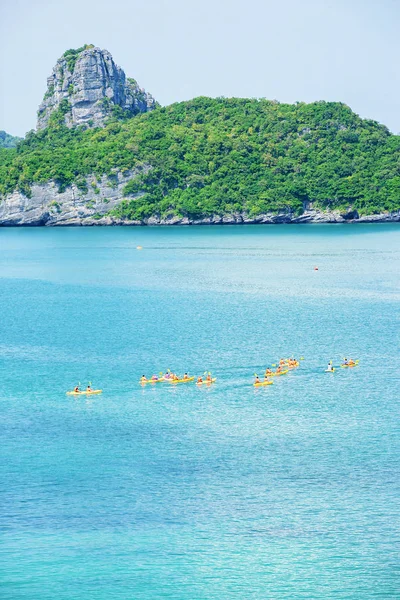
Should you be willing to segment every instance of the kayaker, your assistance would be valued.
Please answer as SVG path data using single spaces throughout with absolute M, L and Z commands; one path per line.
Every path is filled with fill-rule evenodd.
M 347 365 L 348 365 L 348 361 L 347 358 L 344 358 L 344 363 L 342 364 Z
M 80 392 L 79 386 L 75 386 L 74 391 L 76 393 Z
M 272 370 L 268 368 L 267 368 L 265 372 L 265 373 L 264 377 L 266 378 L 271 375 L 272 375 Z
M 355 365 L 355 361 L 351 358 L 350 357 L 348 364 L 350 365 L 348 366 L 353 366 Z
M 184 381 L 185 380 L 189 379 L 188 375 L 186 372 L 183 377 Z
M 203 381 L 202 377 L 200 375 L 197 379 L 197 383 L 202 383 Z
M 91 390 L 92 392 L 91 387 L 89 383 L 86 390 L 87 392 L 91 392 Z
M 265 374 L 264 377 L 264 382 L 267 381 L 269 381 L 269 378 L 267 374 Z
M 261 382 L 258 375 L 255 376 L 255 381 L 254 383 L 256 384 L 261 383 Z
M 158 380 L 158 376 L 154 374 L 151 379 L 154 381 L 157 381 Z
M 179 377 L 175 374 L 174 373 L 172 377 L 173 381 L 179 381 Z
M 282 371 L 282 370 L 281 366 L 278 366 L 277 370 L 276 368 L 276 373 L 281 373 Z
M 147 382 L 147 379 L 144 374 L 143 376 L 142 374 L 141 381 L 143 383 Z
M 332 371 L 333 369 L 332 362 L 329 362 L 327 367 L 327 371 Z
M 210 372 L 207 376 L 206 380 L 207 382 L 211 382 L 212 380 L 212 379 Z

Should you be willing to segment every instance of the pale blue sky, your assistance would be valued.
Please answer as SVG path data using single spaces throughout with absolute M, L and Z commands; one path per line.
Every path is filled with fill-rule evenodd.
M 92 43 L 111 52 L 116 62 L 164 105 L 201 95 L 216 96 L 265 97 L 285 102 L 324 100 L 343 101 L 361 116 L 375 119 L 385 124 L 396 133 L 400 131 L 400 79 L 399 52 L 400 0 L 242 0 L 150 0 L 0 0 L 0 128 L 19 136 L 36 126 L 36 111 L 46 89 L 46 81 L 58 57 L 67 49 Z

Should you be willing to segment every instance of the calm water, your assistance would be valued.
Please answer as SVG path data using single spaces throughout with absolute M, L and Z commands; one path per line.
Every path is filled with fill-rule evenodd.
M 2 481 L 1 597 L 6 600 L 120 600 L 343 599 L 399 598 L 400 490 L 399 365 L 400 225 L 313 226 L 72 229 L 0 229 L 0 374 Z M 169 368 L 199 374 L 210 369 L 219 379 L 211 389 L 163 384 L 141 390 L 138 377 Z M 301 368 L 264 389 L 252 388 L 253 374 L 283 355 L 304 356 Z M 103 388 L 104 395 L 87 399 L 64 395 L 77 382 Z M 339 365 L 342 356 L 361 358 L 360 368 L 324 374 L 329 358 Z

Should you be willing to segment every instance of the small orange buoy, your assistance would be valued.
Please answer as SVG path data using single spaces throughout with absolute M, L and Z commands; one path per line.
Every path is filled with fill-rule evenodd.
M 137 250 L 142 250 L 142 246 L 137 246 Z

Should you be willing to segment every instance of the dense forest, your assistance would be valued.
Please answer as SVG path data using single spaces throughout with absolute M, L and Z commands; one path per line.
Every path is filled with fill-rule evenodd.
M 116 171 L 128 171 L 135 167 L 141 174 L 125 186 L 123 201 L 112 213 L 122 218 L 139 219 L 153 215 L 174 215 L 196 217 L 230 214 L 238 212 L 255 215 L 267 212 L 290 211 L 299 215 L 311 202 L 315 208 L 326 210 L 357 210 L 360 215 L 398 210 L 400 206 L 400 137 L 390 133 L 387 128 L 374 121 L 361 119 L 345 104 L 328 102 L 285 104 L 267 100 L 199 97 L 191 101 L 178 103 L 127 119 L 116 111 L 105 128 L 89 129 L 78 127 L 68 129 L 63 123 L 63 111 L 68 110 L 67 103 L 51 116 L 49 127 L 37 133 L 32 132 L 14 149 L 0 150 L 0 194 L 4 195 L 17 189 L 29 196 L 31 183 L 55 180 L 60 191 L 74 182 L 83 193 L 87 187 L 85 176 L 89 174 L 115 176 Z

